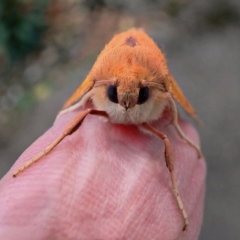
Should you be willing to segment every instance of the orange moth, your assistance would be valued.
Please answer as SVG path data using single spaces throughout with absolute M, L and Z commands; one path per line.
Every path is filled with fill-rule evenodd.
M 61 142 L 66 136 L 71 134 L 79 128 L 88 114 L 96 115 L 106 117 L 113 124 L 129 124 L 136 125 L 145 130 L 162 139 L 165 146 L 165 161 L 170 173 L 173 192 L 184 221 L 183 230 L 187 230 L 189 220 L 179 193 L 175 178 L 173 157 L 171 144 L 166 135 L 158 130 L 151 126 L 151 122 L 160 119 L 163 111 L 167 106 L 171 111 L 172 115 L 172 119 L 171 123 L 175 128 L 180 137 L 188 144 L 195 148 L 200 158 L 201 154 L 200 148 L 191 141 L 184 133 L 178 124 L 178 115 L 174 99 L 178 101 L 179 103 L 191 117 L 197 119 L 196 113 L 169 72 L 164 55 L 151 38 L 141 29 L 131 29 L 131 30 L 115 35 L 100 54 L 88 75 L 84 81 L 64 105 L 58 116 L 71 111 L 75 111 L 82 109 L 57 139 L 44 150 L 13 173 L 14 177 L 47 154 Z M 86 105 L 89 100 L 94 108 L 86 109 Z

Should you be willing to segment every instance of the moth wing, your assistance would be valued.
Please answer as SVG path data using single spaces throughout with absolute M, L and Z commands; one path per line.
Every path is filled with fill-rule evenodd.
M 81 100 L 85 94 L 89 92 L 93 87 L 94 83 L 89 77 L 90 76 L 87 76 L 80 86 L 77 89 L 72 95 L 65 103 L 63 106 L 62 110 L 66 109 L 72 106 Z
M 199 123 L 201 123 L 201 122 L 198 117 L 194 109 L 185 96 L 177 83 L 171 75 L 169 79 L 170 83 L 170 91 L 172 95 L 179 103 L 183 108 L 192 118 Z

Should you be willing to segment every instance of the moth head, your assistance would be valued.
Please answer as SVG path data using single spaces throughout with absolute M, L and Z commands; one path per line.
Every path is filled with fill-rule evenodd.
M 117 86 L 113 84 L 109 84 L 107 87 L 106 91 L 106 95 L 109 101 L 114 102 L 112 103 L 118 104 L 124 109 L 127 111 L 127 110 L 132 108 L 138 105 L 144 104 L 149 98 L 150 96 L 150 90 L 148 86 L 142 86 L 138 88 L 133 89 L 132 91 L 126 90 L 126 91 L 120 87 Z
M 162 84 L 151 83 L 144 80 L 138 80 L 134 79 L 133 81 L 129 80 L 123 81 L 113 80 L 103 80 L 97 81 L 93 90 L 92 99 L 94 105 L 98 110 L 102 110 L 106 111 L 109 116 L 110 121 L 115 123 L 130 124 L 138 124 L 155 120 L 159 118 L 163 109 L 166 105 L 164 95 L 165 90 Z

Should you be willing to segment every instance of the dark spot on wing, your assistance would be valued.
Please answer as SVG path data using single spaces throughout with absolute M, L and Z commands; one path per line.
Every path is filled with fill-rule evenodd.
M 130 46 L 131 47 L 135 47 L 137 43 L 137 40 L 133 37 L 131 36 L 126 39 L 126 44 Z

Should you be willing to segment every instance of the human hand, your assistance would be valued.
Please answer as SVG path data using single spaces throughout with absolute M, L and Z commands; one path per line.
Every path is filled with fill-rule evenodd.
M 206 170 L 205 163 L 202 159 L 198 160 L 196 150 L 180 139 L 172 125 L 167 126 L 166 121 L 159 122 L 159 128 L 169 137 L 174 151 L 175 169 L 179 190 L 189 217 L 190 224 L 187 232 L 182 232 L 183 220 L 172 191 L 169 172 L 165 164 L 163 143 L 161 139 L 141 133 L 136 127 L 115 125 L 101 121 L 95 116 L 88 116 L 79 129 L 70 136 L 66 137 L 53 151 L 15 178 L 12 177 L 13 171 L 40 152 L 60 134 L 76 113 L 70 113 L 63 116 L 55 122 L 54 126 L 25 151 L 12 168 L 0 182 L 0 239 L 7 240 L 38 240 L 53 239 L 108 240 L 136 240 L 174 240 L 192 240 L 198 238 L 202 220 Z M 185 133 L 196 143 L 198 143 L 198 136 L 195 130 L 187 123 L 180 119 L 180 125 Z

